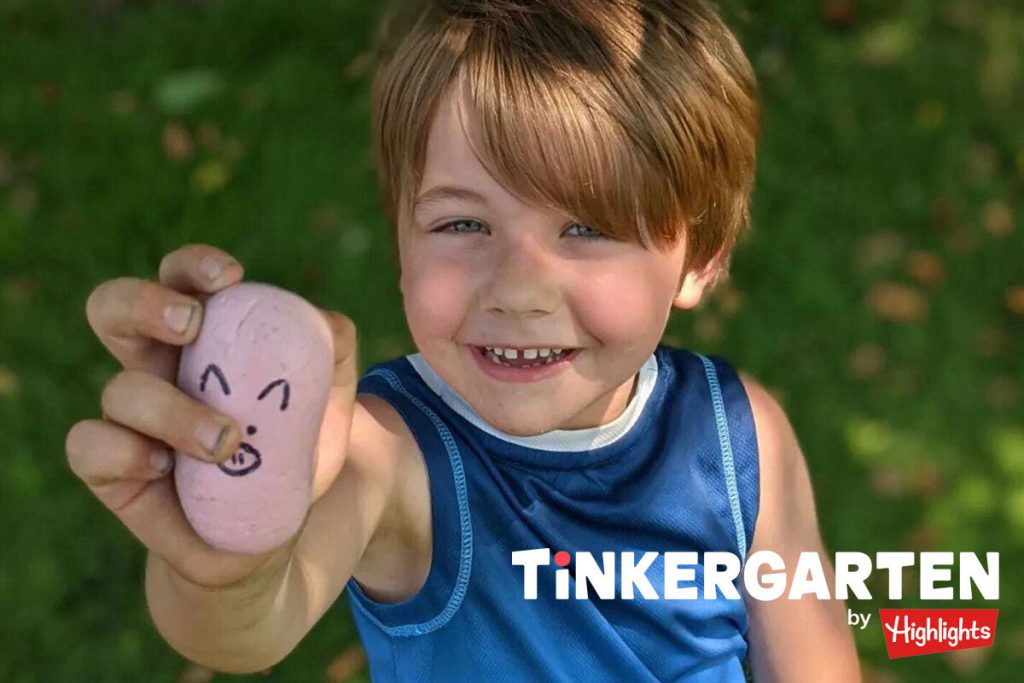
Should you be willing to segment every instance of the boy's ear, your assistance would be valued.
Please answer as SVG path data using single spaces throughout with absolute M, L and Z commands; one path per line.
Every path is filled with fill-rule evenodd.
M 723 254 L 720 252 L 703 267 L 699 269 L 692 269 L 685 273 L 678 293 L 672 304 L 676 307 L 682 309 L 693 309 L 700 303 L 707 288 L 713 284 L 720 270 Z

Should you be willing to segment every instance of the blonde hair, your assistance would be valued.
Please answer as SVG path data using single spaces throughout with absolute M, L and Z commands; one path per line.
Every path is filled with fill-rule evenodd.
M 611 236 L 663 248 L 687 238 L 687 270 L 704 267 L 718 254 L 724 261 L 749 221 L 749 204 L 754 175 L 759 113 L 754 72 L 734 36 L 706 0 L 403 0 L 384 16 L 378 36 L 377 68 L 372 89 L 374 153 L 384 208 L 394 228 L 409 213 L 421 184 L 430 127 L 442 97 L 453 87 L 465 87 L 482 135 L 474 150 L 484 168 L 512 194 L 558 210 Z

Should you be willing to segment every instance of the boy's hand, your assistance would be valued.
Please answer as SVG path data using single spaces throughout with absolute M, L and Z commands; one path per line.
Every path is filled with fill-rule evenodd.
M 194 341 L 202 325 L 203 301 L 212 294 L 242 280 L 243 268 L 231 256 L 209 245 L 189 245 L 167 255 L 159 267 L 159 283 L 132 278 L 120 278 L 104 282 L 91 293 L 85 310 L 94 333 L 124 368 L 105 386 L 101 399 L 103 419 L 81 421 L 67 433 L 66 450 L 70 468 L 148 549 L 161 557 L 184 578 L 203 587 L 223 587 L 245 579 L 264 566 L 276 570 L 289 559 L 294 542 L 262 555 L 238 554 L 213 548 L 194 532 L 180 505 L 170 472 L 174 449 L 208 462 L 221 462 L 235 452 L 242 438 L 236 421 L 183 393 L 175 383 L 181 347 Z M 334 385 L 320 437 L 313 489 L 313 501 L 323 494 L 341 471 L 350 423 L 356 383 L 355 328 L 345 316 L 322 311 L 334 334 L 335 360 Z

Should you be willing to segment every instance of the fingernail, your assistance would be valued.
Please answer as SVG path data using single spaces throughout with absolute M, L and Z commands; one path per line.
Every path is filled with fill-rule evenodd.
M 211 256 L 203 257 L 201 264 L 201 271 L 208 280 L 215 281 L 224 271 L 227 264 L 222 260 Z
M 153 469 L 163 474 L 168 472 L 171 468 L 173 461 L 170 454 L 166 448 L 160 447 L 151 453 L 150 458 L 150 462 Z
M 221 446 L 229 431 L 229 427 L 213 422 L 207 422 L 200 425 L 197 432 L 197 438 L 201 446 L 211 455 L 217 455 Z
M 173 304 L 166 307 L 163 314 L 165 323 L 169 329 L 178 334 L 182 334 L 186 332 L 196 309 L 195 305 L 185 304 Z

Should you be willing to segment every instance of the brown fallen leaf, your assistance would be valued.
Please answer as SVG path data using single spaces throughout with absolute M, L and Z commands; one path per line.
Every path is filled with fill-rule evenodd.
M 1005 202 L 997 200 L 988 203 L 983 212 L 982 223 L 986 231 L 991 235 L 998 238 L 1003 238 L 1012 234 L 1015 228 L 1014 217 L 1012 210 Z
M 366 663 L 366 656 L 363 647 L 359 644 L 353 644 L 344 650 L 331 661 L 326 670 L 325 677 L 328 683 L 343 683 L 365 669 Z
M 186 160 L 192 157 L 194 153 L 195 147 L 193 140 L 190 134 L 183 124 L 175 121 L 167 124 L 163 131 L 162 138 L 163 150 L 168 159 L 177 162 Z
M 903 494 L 907 488 L 906 474 L 900 469 L 890 465 L 882 464 L 871 469 L 869 486 L 877 496 L 885 498 L 894 498 Z
M 897 282 L 881 282 L 873 286 L 867 295 L 867 306 L 880 317 L 887 320 L 906 323 L 914 323 L 923 321 L 929 313 L 929 302 L 922 294 L 912 287 Z
M 850 353 L 847 360 L 847 370 L 852 377 L 863 380 L 873 379 L 881 374 L 885 366 L 885 351 L 879 344 L 867 343 L 859 346 Z
M 857 14 L 857 7 L 852 0 L 822 0 L 822 14 L 825 20 L 830 24 L 838 26 L 847 26 L 851 24 L 855 21 Z
M 858 249 L 858 260 L 861 266 L 867 268 L 887 265 L 899 259 L 904 251 L 902 235 L 894 231 L 882 231 L 868 236 L 860 242 Z
M 938 493 L 943 487 L 944 478 L 941 470 L 936 463 L 929 462 L 925 462 L 912 471 L 909 484 L 916 494 L 926 497 L 931 497 Z
M 935 253 L 922 250 L 918 250 L 908 254 L 906 266 L 908 274 L 919 283 L 931 287 L 938 287 L 946 281 L 947 274 L 945 264 Z
M 958 219 L 960 214 L 960 208 L 956 202 L 948 197 L 938 197 L 930 203 L 930 214 L 932 222 L 939 226 L 948 226 Z
M 1009 288 L 1006 293 L 1006 305 L 1013 314 L 1024 316 L 1024 285 L 1018 285 Z
M 18 392 L 19 386 L 18 376 L 10 369 L 4 366 L 0 365 L 0 397 L 12 397 Z

